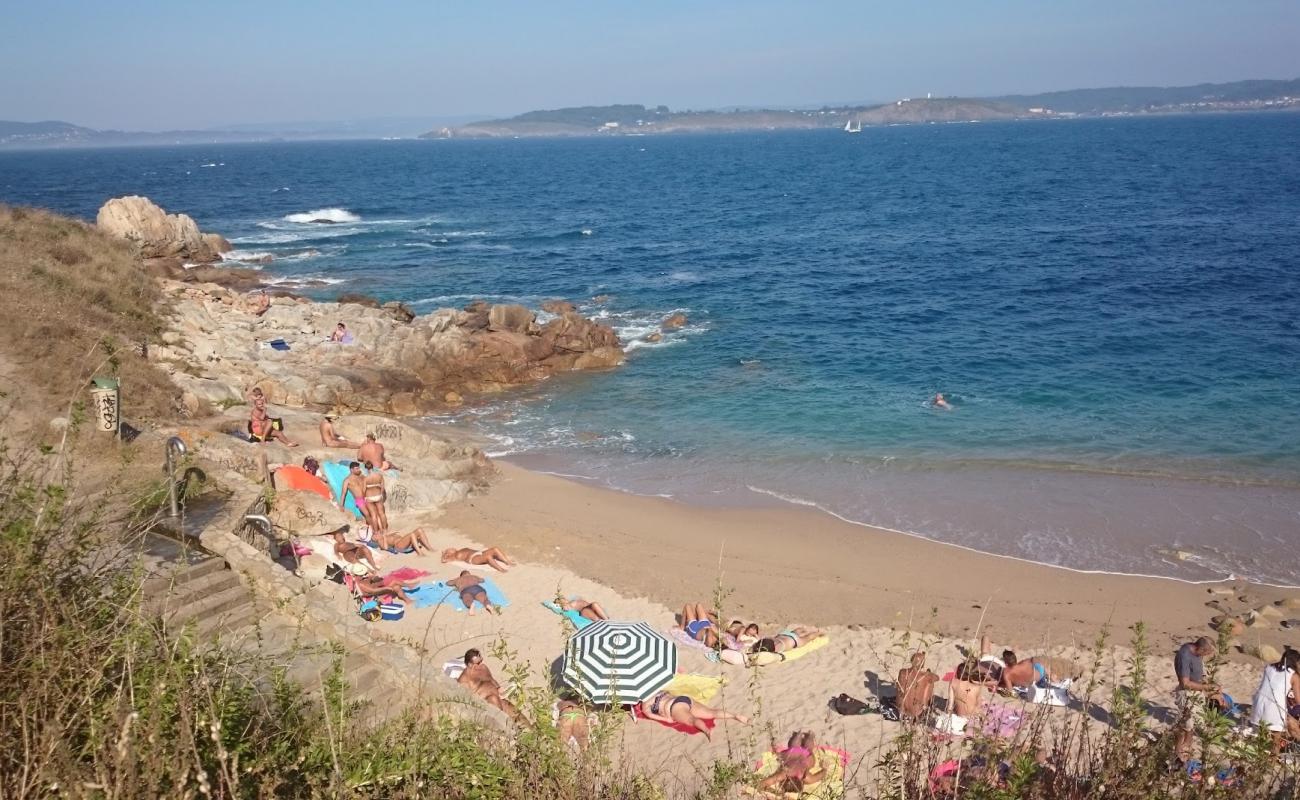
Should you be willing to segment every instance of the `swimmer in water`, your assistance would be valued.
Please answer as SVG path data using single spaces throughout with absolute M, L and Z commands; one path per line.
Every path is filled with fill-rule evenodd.
M 937 393 L 934 397 L 932 403 L 934 407 L 948 411 L 953 410 L 953 408 L 946 400 L 943 393 Z

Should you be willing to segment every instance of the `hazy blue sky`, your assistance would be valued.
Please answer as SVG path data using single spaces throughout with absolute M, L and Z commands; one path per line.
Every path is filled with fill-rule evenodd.
M 145 129 L 216 126 L 225 123 L 400 116 L 510 114 L 536 108 L 629 102 L 699 108 L 738 105 L 793 105 L 881 100 L 931 91 L 938 95 L 985 95 L 1113 85 L 1169 85 L 1300 76 L 1300 0 L 985 0 L 773 2 L 766 0 L 656 0 L 649 2 L 538 0 L 519 2 L 408 0 L 230 0 L 221 3 L 76 0 L 7 3 L 0 28 L 0 119 L 60 119 L 98 127 Z

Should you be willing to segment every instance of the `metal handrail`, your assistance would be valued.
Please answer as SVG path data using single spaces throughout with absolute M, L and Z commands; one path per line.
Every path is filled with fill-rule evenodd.
M 176 477 L 177 458 L 184 455 L 187 451 L 184 441 L 176 435 L 168 439 L 166 443 L 165 461 L 164 470 L 168 479 L 169 516 L 174 519 L 180 516 L 179 502 Z

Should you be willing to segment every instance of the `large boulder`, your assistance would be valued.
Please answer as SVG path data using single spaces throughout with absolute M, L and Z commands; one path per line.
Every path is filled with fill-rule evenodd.
M 229 248 L 229 243 L 224 241 L 206 240 L 193 219 L 183 214 L 169 214 L 147 198 L 136 196 L 109 199 L 97 212 L 96 226 L 105 233 L 134 242 L 143 258 L 178 258 L 197 263 L 210 263 L 219 260 L 218 246 L 223 243 Z
M 506 331 L 520 333 L 526 333 L 535 319 L 535 314 L 522 305 L 492 305 L 489 311 L 488 318 L 490 331 Z

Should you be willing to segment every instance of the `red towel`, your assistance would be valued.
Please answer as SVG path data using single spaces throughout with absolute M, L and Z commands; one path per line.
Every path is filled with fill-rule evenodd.
M 694 735 L 700 733 L 698 729 L 692 726 L 679 723 L 667 723 L 654 720 L 659 724 L 677 731 L 690 735 Z M 708 729 L 712 730 L 716 724 L 715 720 L 703 720 L 704 724 Z M 638 705 L 634 710 L 635 716 L 639 719 L 646 719 Z

